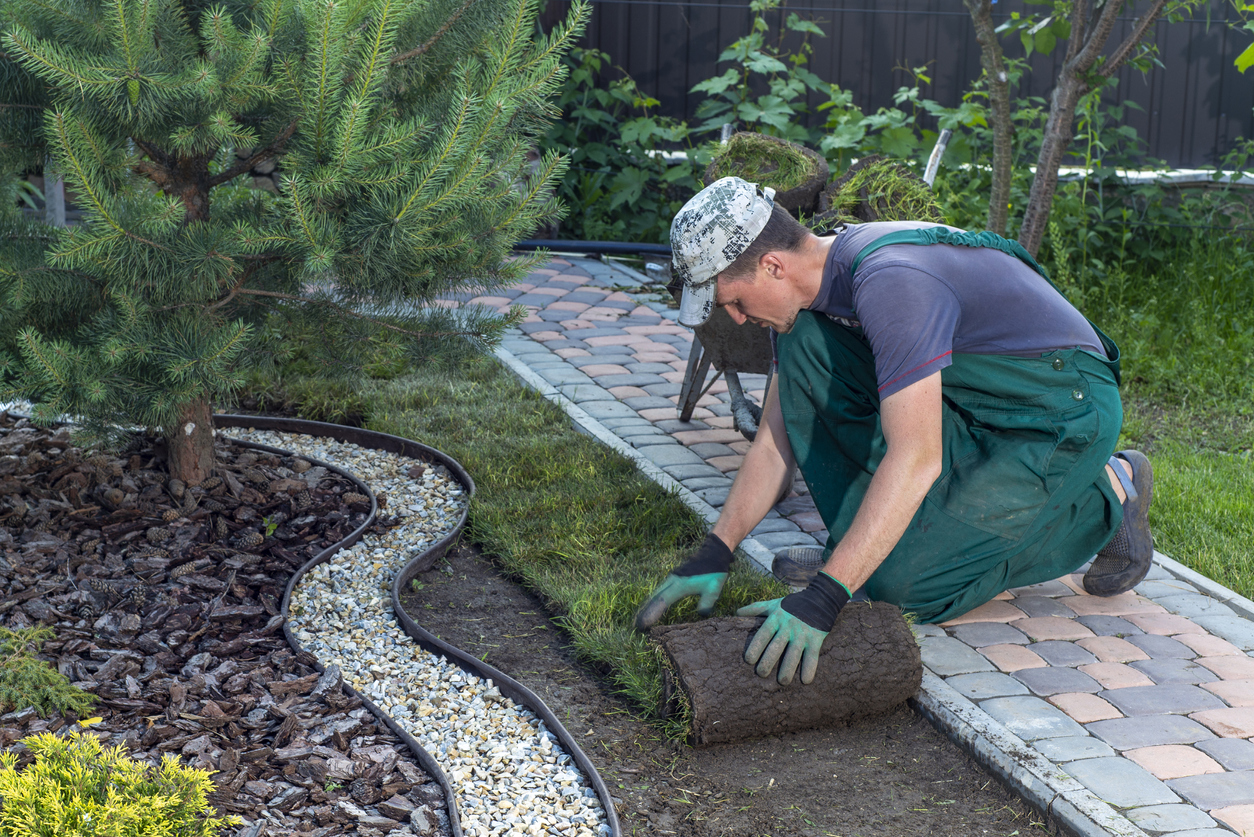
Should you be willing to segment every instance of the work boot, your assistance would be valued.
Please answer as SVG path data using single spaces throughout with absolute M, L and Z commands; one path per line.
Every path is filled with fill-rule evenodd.
M 772 566 L 772 574 L 778 580 L 793 587 L 806 588 L 824 565 L 827 557 L 822 548 L 795 546 L 776 551 Z
M 1152 499 L 1153 477 L 1149 460 L 1140 451 L 1124 450 L 1112 456 L 1109 463 L 1124 489 L 1127 497 L 1123 503 L 1123 521 L 1113 537 L 1097 555 L 1083 578 L 1083 586 L 1090 594 L 1104 597 L 1118 595 L 1132 589 L 1144 579 L 1152 563 L 1153 543 L 1148 521 L 1148 512 Z M 1128 477 L 1119 460 L 1125 460 L 1132 467 L 1132 478 Z

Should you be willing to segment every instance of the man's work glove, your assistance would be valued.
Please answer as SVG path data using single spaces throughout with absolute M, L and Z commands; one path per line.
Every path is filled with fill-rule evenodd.
M 639 610 L 636 616 L 636 628 L 641 631 L 646 631 L 659 621 L 668 609 L 679 600 L 688 596 L 699 596 L 697 611 L 700 616 L 708 616 L 716 603 L 727 578 L 733 558 L 732 552 L 720 538 L 711 533 L 706 536 L 702 545 L 692 558 L 672 571 Z
M 752 604 L 738 609 L 737 616 L 768 616 L 766 622 L 758 629 L 745 653 L 745 663 L 756 664 L 756 675 L 767 678 L 779 661 L 778 682 L 782 685 L 790 684 L 800 661 L 802 684 L 810 684 L 815 676 L 823 641 L 834 625 L 841 610 L 850 600 L 851 594 L 843 584 L 824 572 L 819 572 L 805 589 L 782 598 Z

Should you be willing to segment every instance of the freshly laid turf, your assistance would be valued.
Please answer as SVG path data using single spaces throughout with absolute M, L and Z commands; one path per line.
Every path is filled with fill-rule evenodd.
M 605 673 L 612 684 L 648 714 L 660 704 L 662 679 L 660 652 L 632 627 L 636 609 L 668 572 L 698 546 L 705 533 L 702 521 L 678 499 L 641 474 L 631 461 L 574 429 L 567 415 L 486 358 L 451 375 L 438 372 L 419 373 L 374 387 L 366 394 L 371 428 L 418 440 L 448 453 L 464 465 L 476 481 L 477 490 L 470 512 L 468 536 L 500 561 L 501 568 L 541 597 L 567 630 L 579 656 Z M 715 613 L 728 616 L 740 605 L 784 595 L 788 590 L 737 561 Z M 673 608 L 666 622 L 695 619 L 695 599 Z M 670 733 L 683 736 L 682 721 L 675 721 Z

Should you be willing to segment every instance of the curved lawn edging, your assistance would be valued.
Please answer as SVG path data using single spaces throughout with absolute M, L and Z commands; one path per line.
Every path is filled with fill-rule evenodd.
M 412 619 L 400 606 L 400 592 L 416 575 L 430 569 L 463 532 L 468 518 L 469 501 L 454 527 L 440 540 L 407 563 L 395 577 L 391 589 L 393 611 L 406 634 L 425 650 L 446 657 L 467 673 L 493 681 L 500 693 L 534 713 L 550 729 L 592 786 L 601 804 L 612 837 L 621 837 L 621 829 L 609 791 L 593 764 L 552 711 L 535 693 L 504 673 L 432 635 Z M 398 436 L 359 428 L 297 419 L 231 415 L 215 415 L 215 424 L 220 427 L 249 428 L 324 437 L 444 466 L 466 489 L 468 502 L 476 489 L 472 478 L 457 461 L 437 449 Z M 390 716 L 364 695 L 344 682 L 343 687 L 361 700 L 387 727 L 410 747 L 423 767 L 439 782 L 445 794 L 451 829 L 455 837 L 463 837 L 453 787 L 435 759 Z M 371 499 L 371 511 L 365 523 L 343 541 L 321 552 L 294 573 L 286 588 L 282 605 L 285 635 L 294 649 L 304 651 L 286 623 L 292 590 L 308 570 L 327 561 L 341 549 L 353 546 L 376 519 L 377 503 L 373 492 L 354 476 L 348 475 Z M 316 463 L 342 474 L 343 470 L 323 462 Z M 324 672 L 320 661 L 314 666 Z M 269 446 L 252 444 L 266 450 Z
M 320 552 L 296 570 L 286 584 L 280 610 L 284 620 L 283 633 L 290 646 L 299 653 L 305 653 L 313 660 L 312 667 L 325 674 L 327 669 L 317 657 L 307 652 L 292 633 L 289 624 L 289 609 L 292 592 L 306 573 L 314 567 L 327 562 L 340 551 L 356 544 L 375 521 L 378 510 L 377 500 L 372 489 L 354 474 L 329 462 L 268 445 L 236 439 L 232 441 L 247 447 L 288 456 L 298 456 L 350 480 L 370 501 L 370 510 L 364 522 L 344 539 Z M 394 734 L 404 742 L 424 769 L 437 781 L 443 791 L 452 837 L 463 837 L 453 789 L 447 777 L 434 758 L 407 732 L 369 698 L 338 677 L 342 689 L 359 700 Z M 215 428 L 234 427 L 330 437 L 359 444 L 360 439 L 347 437 L 344 432 L 358 429 L 338 425 L 292 419 L 219 414 L 214 416 Z M 448 537 L 435 546 L 442 552 L 451 538 L 459 535 L 465 524 L 465 513 Z M 449 463 L 456 465 L 455 475 L 462 479 L 462 469 L 451 459 L 432 449 L 427 449 L 438 455 L 435 459 L 448 467 Z M 466 481 L 468 493 L 473 493 L 473 482 Z

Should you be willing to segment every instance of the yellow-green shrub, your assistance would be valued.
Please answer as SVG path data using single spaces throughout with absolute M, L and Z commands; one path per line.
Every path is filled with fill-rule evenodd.
M 67 739 L 43 732 L 23 741 L 36 758 L 25 770 L 16 770 L 17 756 L 11 752 L 0 753 L 0 837 L 214 837 L 222 826 L 240 824 L 237 817 L 216 818 L 205 797 L 213 786 L 208 772 L 181 765 L 176 757 L 167 755 L 156 769 L 128 757 L 121 746 L 105 748 L 95 736 L 72 733 Z

